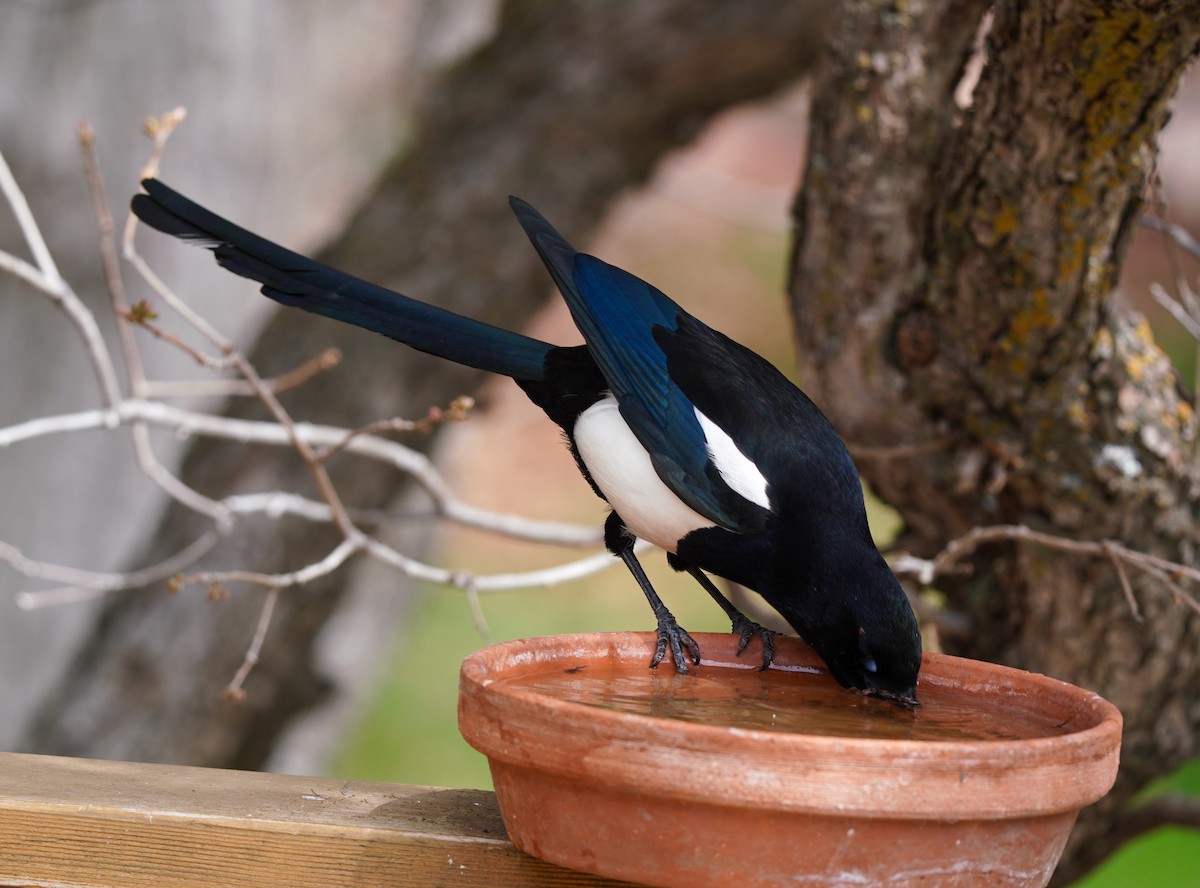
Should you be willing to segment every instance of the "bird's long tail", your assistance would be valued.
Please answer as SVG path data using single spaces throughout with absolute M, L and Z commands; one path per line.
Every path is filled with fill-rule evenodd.
M 135 214 L 148 225 L 164 233 L 199 244 L 213 251 L 221 267 L 262 284 L 262 292 L 273 300 L 385 335 L 419 350 L 466 365 L 526 381 L 542 380 L 546 355 L 554 348 L 549 344 L 440 309 L 367 282 L 300 255 L 256 235 L 203 208 L 154 178 L 141 182 L 147 193 L 135 195 L 130 206 Z

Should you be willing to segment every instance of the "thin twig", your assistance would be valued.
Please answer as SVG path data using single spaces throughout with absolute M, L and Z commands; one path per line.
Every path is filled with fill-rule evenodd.
M 145 398 L 180 398 L 243 396 L 257 396 L 257 392 L 252 385 L 243 379 L 200 379 L 196 380 L 147 380 L 145 387 Z M 342 361 L 342 353 L 336 348 L 326 348 L 316 356 L 305 361 L 290 371 L 275 377 L 263 379 L 264 384 L 274 393 L 279 393 L 301 386 L 320 373 L 336 367 Z
M 240 352 L 230 351 L 239 372 L 257 390 L 259 398 L 287 433 L 290 441 L 305 463 L 323 499 L 331 508 L 335 525 L 348 540 L 359 533 L 346 511 L 345 507 L 328 474 L 327 470 L 315 456 L 312 449 L 297 432 L 295 424 L 277 397 L 265 384 L 253 366 Z
M 24 610 L 75 603 L 114 591 L 138 588 L 172 577 L 171 588 L 176 591 L 188 586 L 239 583 L 278 588 L 302 585 L 335 571 L 360 550 L 417 580 L 463 588 L 462 578 L 469 574 L 475 593 L 505 591 L 517 588 L 549 587 L 595 574 L 616 562 L 605 552 L 555 566 L 526 572 L 480 575 L 432 566 L 408 557 L 364 534 L 343 542 L 324 559 L 293 572 L 272 574 L 238 570 L 208 571 L 187 576 L 180 573 L 206 553 L 220 539 L 216 531 L 209 531 L 183 551 L 157 565 L 127 574 L 90 572 L 26 558 L 16 547 L 0 542 L 0 559 L 27 576 L 73 584 L 59 589 L 18 593 L 18 603 Z M 286 492 L 231 496 L 222 503 L 237 514 L 264 513 L 274 518 L 286 513 L 318 521 L 333 520 L 329 506 Z
M 1152 282 L 1149 286 L 1149 291 L 1151 295 L 1160 306 L 1167 310 L 1189 335 L 1196 339 L 1200 340 L 1200 320 L 1192 316 L 1185 308 L 1181 301 L 1172 295 L 1158 282 Z
M 197 317 L 193 326 L 221 351 L 223 358 L 212 358 L 182 342 L 179 338 L 159 330 L 146 319 L 144 312 L 136 319 L 158 337 L 179 347 L 206 366 L 221 370 L 227 363 L 235 368 L 287 433 L 290 441 L 306 465 L 322 497 L 331 509 L 334 522 L 344 537 L 349 541 L 357 532 L 325 468 L 314 455 L 310 447 L 297 435 L 293 421 L 276 396 L 247 359 L 236 349 L 231 341 Z M 193 315 L 167 287 L 159 287 L 160 295 L 186 318 Z M 159 150 L 174 127 L 174 123 L 164 133 L 161 128 L 151 130 Z M 127 227 L 127 253 L 132 253 L 133 236 L 136 229 L 132 224 Z M 229 521 L 228 511 L 212 517 Z M 159 283 L 157 276 L 146 275 L 148 282 Z
M 1125 568 L 1111 541 L 1103 541 L 1101 545 L 1117 575 L 1134 621 L 1140 623 L 1144 622 Z
M 143 133 L 152 140 L 153 145 L 150 157 L 139 175 L 139 179 L 153 178 L 157 177 L 162 156 L 165 150 L 168 140 L 175 130 L 186 118 L 187 112 L 184 106 L 177 107 L 157 117 L 148 117 L 143 124 Z
M 179 298 L 158 276 L 137 252 L 135 245 L 135 235 L 140 223 L 137 218 L 131 211 L 127 217 L 122 240 L 122 255 L 135 269 L 142 278 L 160 298 L 188 324 L 215 345 L 224 354 L 233 344 L 218 332 L 207 320 Z M 169 138 L 186 117 L 186 109 L 180 106 L 163 115 L 146 119 L 143 132 L 153 140 L 152 155 L 140 175 L 141 179 L 157 177 L 162 155 Z
M 607 552 L 601 552 L 590 556 L 548 568 L 501 574 L 474 574 L 473 579 L 474 589 L 482 595 L 518 589 L 553 587 L 592 575 L 620 563 Z M 369 536 L 366 540 L 366 550 L 372 557 L 401 571 L 413 578 L 442 585 L 458 586 L 455 578 L 460 572 L 421 564 Z M 649 548 L 649 544 L 639 541 L 637 551 L 642 552 Z
M 35 218 L 1 151 L 0 153 L 0 190 L 9 206 L 34 259 L 34 263 L 50 287 L 57 288 L 66 284 L 41 233 Z
M 115 410 L 92 410 L 35 419 L 0 429 L 0 449 L 48 435 L 76 432 L 91 429 L 111 429 L 137 419 L 145 419 L 149 424 L 170 429 L 182 437 L 194 434 L 265 445 L 288 446 L 291 440 L 288 432 L 275 423 L 215 416 L 155 401 L 129 400 L 122 401 Z M 496 512 L 467 504 L 457 499 L 428 457 L 399 443 L 371 436 L 360 436 L 346 446 L 348 452 L 382 462 L 412 477 L 430 496 L 437 512 L 441 517 L 459 524 L 530 541 L 574 546 L 595 545 L 602 537 L 595 527 L 527 518 L 509 513 Z M 298 423 L 294 433 L 310 446 L 327 446 L 343 439 L 347 431 L 337 427 Z
M 20 610 L 29 611 L 80 604 L 89 601 L 105 597 L 117 591 L 124 591 L 122 587 L 110 588 L 99 588 L 74 585 L 34 591 L 27 590 L 17 591 L 14 601 Z
M 1170 294 L 1157 282 L 1150 283 L 1150 293 L 1159 304 L 1166 308 L 1193 338 L 1194 365 L 1192 382 L 1194 391 L 1200 390 L 1200 298 L 1193 289 L 1183 271 L 1183 263 L 1179 254 L 1181 248 L 1191 253 L 1194 258 L 1200 259 L 1200 244 L 1182 227 L 1167 220 L 1168 209 L 1162 190 L 1157 161 L 1151 169 L 1149 194 L 1159 218 L 1141 216 L 1144 225 L 1165 235 L 1162 241 L 1167 262 L 1172 277 L 1175 282 L 1175 294 Z
M 462 590 L 467 604 L 469 613 L 476 631 L 486 644 L 491 644 L 492 634 L 481 604 L 476 575 L 467 571 L 456 571 L 451 574 L 453 584 Z
M 1108 558 L 1116 566 L 1121 562 L 1151 577 L 1167 588 L 1177 602 L 1200 612 L 1200 601 L 1175 581 L 1181 576 L 1200 583 L 1200 569 L 1131 549 L 1113 540 L 1088 541 L 1072 539 L 1034 530 L 1024 525 L 996 525 L 975 528 L 948 543 L 933 559 L 922 559 L 904 552 L 892 559 L 892 569 L 899 574 L 911 575 L 924 585 L 930 584 L 939 576 L 960 572 L 959 563 L 970 557 L 980 546 L 996 541 L 1019 541 L 1083 556 Z M 1130 588 L 1125 589 L 1126 578 L 1119 574 L 1134 619 L 1141 622 L 1142 618 Z
M 273 587 L 268 589 L 255 631 L 242 663 L 229 683 L 220 694 L 222 698 L 229 701 L 239 703 L 244 701 L 245 695 L 243 684 L 258 661 L 279 595 L 279 588 Z
M 241 583 L 279 589 L 303 585 L 331 573 L 345 563 L 348 559 L 362 548 L 361 541 L 345 539 L 324 557 L 297 570 L 284 573 L 270 574 L 245 570 L 208 571 L 176 576 L 170 581 L 173 592 L 195 585 L 209 586 L 213 584 Z
M 40 270 L 25 260 L 5 251 L 0 251 L 0 270 L 5 272 L 48 294 L 53 288 L 50 283 Z
M 150 333 L 154 338 L 183 352 L 199 366 L 218 372 L 225 372 L 235 366 L 235 362 L 229 357 L 218 357 L 210 355 L 191 345 L 175 334 L 165 331 L 153 323 L 150 318 L 126 308 L 117 310 L 117 315 L 127 322 L 120 328 L 127 331 L 136 326 Z M 145 397 L 145 387 L 140 385 L 135 394 L 139 397 Z M 249 386 L 251 393 L 257 395 L 253 387 Z
M 108 208 L 103 179 L 96 156 L 95 133 L 90 123 L 83 121 L 77 127 L 76 134 L 81 150 L 85 177 L 100 239 L 100 252 L 102 269 L 106 287 L 115 313 L 120 316 L 129 312 L 116 249 L 115 229 L 113 220 Z M 145 378 L 141 357 L 129 327 L 118 324 L 118 331 L 121 341 L 126 370 L 129 376 L 133 394 L 137 397 L 145 396 L 140 387 Z
M 37 265 L 36 271 L 27 263 L 6 253 L 0 253 L 0 266 L 36 287 L 64 311 L 83 339 L 90 360 L 99 383 L 104 403 L 111 407 L 121 400 L 121 391 L 114 364 L 95 318 L 61 275 L 48 249 L 21 190 L 13 177 L 2 152 L 0 152 L 0 192 L 8 203 L 29 246 Z
M 1183 266 L 1179 254 L 1179 248 L 1190 242 L 1193 247 L 1196 243 L 1182 227 L 1169 222 L 1169 210 L 1163 189 L 1157 156 L 1151 165 L 1148 193 L 1150 202 L 1157 214 L 1156 222 L 1162 221 L 1163 227 L 1156 228 L 1152 223 L 1149 227 L 1167 235 L 1162 240 L 1166 259 L 1172 277 L 1176 284 L 1177 297 L 1189 315 L 1196 320 L 1200 320 L 1200 302 L 1190 287 L 1183 272 Z
M 113 591 L 141 588 L 165 579 L 184 570 L 213 548 L 220 538 L 216 531 L 208 530 L 183 549 L 159 563 L 138 570 L 123 573 L 87 571 L 28 558 L 16 546 L 0 541 L 0 559 L 27 577 L 45 579 L 71 585 L 63 589 L 17 593 L 17 605 L 25 611 L 61 603 L 60 598 L 69 597 L 71 589 L 92 591 L 101 594 Z
M 1193 338 L 1193 391 L 1200 391 L 1200 298 L 1193 289 L 1183 271 L 1183 264 L 1179 255 L 1179 248 L 1192 252 L 1193 257 L 1200 259 L 1200 245 L 1184 228 L 1168 221 L 1168 209 L 1163 189 L 1157 156 L 1150 169 L 1148 194 L 1158 218 L 1143 214 L 1140 218 L 1143 225 L 1166 235 L 1162 240 L 1167 263 L 1175 283 L 1176 294 L 1169 295 L 1166 290 L 1156 283 L 1150 285 L 1151 296 L 1168 310 Z
M 1138 221 L 1145 227 L 1164 234 L 1195 258 L 1200 261 L 1200 243 L 1184 227 L 1166 220 L 1143 214 Z
M 1200 614 L 1200 602 L 1178 584 L 1172 576 L 1167 572 L 1144 563 L 1139 564 L 1136 560 L 1130 562 L 1139 566 L 1141 570 L 1157 580 L 1171 592 L 1177 604 L 1185 605 Z
M 172 590 L 177 591 L 193 586 L 245 584 L 271 588 L 287 588 L 306 584 L 332 573 L 359 552 L 364 552 L 415 580 L 460 588 L 464 587 L 464 576 L 471 576 L 471 587 L 480 595 L 522 588 L 551 587 L 592 575 L 618 563 L 609 553 L 603 552 L 552 567 L 522 572 L 494 574 L 475 574 L 461 570 L 435 567 L 408 556 L 372 537 L 358 532 L 353 538 L 344 540 L 323 558 L 294 571 L 271 574 L 245 570 L 216 570 L 176 576 L 170 581 Z M 639 544 L 639 551 L 643 551 L 649 544 Z
M 52 435 L 90 429 L 129 428 L 140 470 L 186 506 L 213 519 L 215 526 L 175 556 L 137 572 L 117 573 L 85 571 L 28 558 L 16 547 L 0 542 L 0 559 L 26 575 L 69 585 L 18 595 L 18 605 L 27 609 L 79 601 L 107 591 L 139 587 L 170 577 L 174 590 L 197 583 L 207 586 L 211 599 L 227 596 L 226 583 L 265 585 L 269 592 L 244 661 L 224 692 L 235 700 L 244 695 L 243 684 L 259 657 L 280 591 L 331 573 L 362 551 L 415 577 L 462 588 L 479 632 L 487 634 L 479 593 L 532 585 L 554 585 L 604 569 L 616 562 L 605 553 L 536 571 L 485 576 L 427 565 L 383 544 L 357 528 L 324 469 L 323 460 L 341 451 L 384 461 L 415 479 L 433 498 L 434 514 L 465 524 L 522 538 L 571 545 L 598 543 L 597 530 L 491 512 L 458 502 L 426 456 L 377 436 L 382 431 L 427 431 L 442 422 L 464 418 L 474 402 L 464 396 L 416 421 L 393 419 L 353 431 L 293 422 L 275 395 L 338 363 L 339 352 L 330 349 L 286 375 L 265 381 L 235 346 L 170 290 L 136 252 L 133 244 L 138 222 L 131 214 L 124 228 L 122 252 L 162 302 L 216 348 L 214 356 L 153 323 L 156 311 L 145 302 L 130 306 L 121 276 L 113 220 L 109 215 L 91 127 L 84 123 L 77 131 L 99 234 L 104 275 L 114 314 L 127 322 L 118 325 L 132 397 L 124 396 L 95 318 L 63 279 L 8 168 L 0 156 L 0 191 L 8 200 L 29 245 L 35 264 L 0 250 L 0 269 L 25 281 L 61 306 L 81 333 L 102 387 L 102 408 L 32 419 L 0 430 L 0 448 Z M 149 429 L 158 426 L 172 429 L 180 436 L 198 433 L 238 440 L 290 446 L 305 461 L 321 494 L 322 503 L 285 491 L 231 496 L 218 502 L 188 488 L 157 460 L 150 445 Z M 233 516 L 252 513 L 291 514 L 336 524 L 344 539 L 322 558 L 289 573 L 269 574 L 241 569 L 183 574 L 232 527 Z M 136 325 L 211 370 L 236 369 L 241 378 L 196 384 L 152 381 L 145 376 Z M 198 394 L 253 394 L 267 406 L 276 421 L 269 423 L 230 419 L 172 407 L 154 398 Z M 154 175 L 167 137 L 184 115 L 181 109 L 146 124 L 156 144 L 144 175 Z
M 130 223 L 126 229 L 126 238 L 123 245 L 122 255 L 133 267 L 142 279 L 162 301 L 191 326 L 202 333 L 209 341 L 222 343 L 222 348 L 230 345 L 211 324 L 173 293 L 136 250 L 133 240 L 133 236 L 137 229 L 137 217 L 131 213 L 129 217 Z
M 321 462 L 326 461 L 335 454 L 346 448 L 353 439 L 366 435 L 377 435 L 383 432 L 428 432 L 441 423 L 465 420 L 475 403 L 473 398 L 465 395 L 460 395 L 452 401 L 446 409 L 431 407 L 426 417 L 419 420 L 408 420 L 400 418 L 380 420 L 351 431 L 340 441 L 315 452 L 314 457 Z
M 1173 561 L 1139 551 L 1129 549 L 1120 543 L 1112 542 L 1111 545 L 1128 561 L 1135 564 L 1154 567 L 1166 573 L 1173 575 L 1177 574 L 1194 581 L 1200 582 L 1200 569 L 1178 562 Z
M 96 157 L 95 136 L 90 126 L 84 122 L 77 131 L 86 179 L 98 229 L 101 233 L 100 248 L 105 279 L 114 313 L 129 320 L 133 317 L 126 303 L 124 285 L 120 273 L 112 218 L 108 210 L 104 186 Z M 144 422 L 133 422 L 130 426 L 130 435 L 136 459 L 144 474 L 170 496 L 187 507 L 214 520 L 222 532 L 228 532 L 232 526 L 232 515 L 218 503 L 185 484 L 162 464 L 153 450 L 148 428 Z M 129 326 L 121 323 L 118 327 L 126 370 L 134 397 L 143 397 L 146 379 L 139 349 Z M 136 316 L 145 321 L 146 312 L 142 311 Z

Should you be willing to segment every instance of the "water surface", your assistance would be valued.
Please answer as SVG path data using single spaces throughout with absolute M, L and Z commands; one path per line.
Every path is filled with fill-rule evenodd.
M 883 700 L 861 696 L 844 690 L 825 674 L 772 668 L 766 672 L 705 664 L 695 674 L 679 675 L 666 667 L 654 671 L 641 664 L 590 663 L 553 669 L 504 679 L 502 683 L 585 705 L 647 716 L 709 725 L 841 737 L 930 741 L 1018 740 L 1069 733 L 1059 720 L 1021 707 L 1018 699 L 1003 694 L 971 695 L 954 688 L 928 684 L 919 686 L 920 707 L 909 710 Z

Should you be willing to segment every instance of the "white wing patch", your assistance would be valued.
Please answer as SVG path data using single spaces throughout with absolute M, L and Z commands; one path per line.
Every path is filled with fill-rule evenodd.
M 686 505 L 658 476 L 647 452 L 622 417 L 614 396 L 608 395 L 582 413 L 576 421 L 573 432 L 576 447 L 593 480 L 632 533 L 670 552 L 675 552 L 679 540 L 695 529 L 716 525 Z
M 771 504 L 767 492 L 767 481 L 757 467 L 737 446 L 730 436 L 698 409 L 693 408 L 706 439 L 706 446 L 709 457 L 728 486 L 740 495 L 766 509 L 771 510 Z

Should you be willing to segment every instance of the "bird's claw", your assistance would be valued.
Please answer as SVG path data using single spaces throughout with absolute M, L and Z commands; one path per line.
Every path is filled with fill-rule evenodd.
M 774 657 L 774 649 L 773 638 L 780 634 L 740 614 L 732 620 L 732 633 L 740 635 L 736 653 L 740 656 L 744 651 L 753 637 L 758 637 L 761 641 L 763 650 L 762 657 L 763 661 L 759 671 L 764 671 L 772 664 Z
M 691 636 L 672 618 L 660 619 L 657 630 L 657 646 L 649 667 L 656 668 L 664 659 L 669 646 L 672 660 L 679 674 L 687 674 L 689 670 L 687 661 L 689 657 L 696 666 L 701 663 L 701 651 L 699 646 Z

